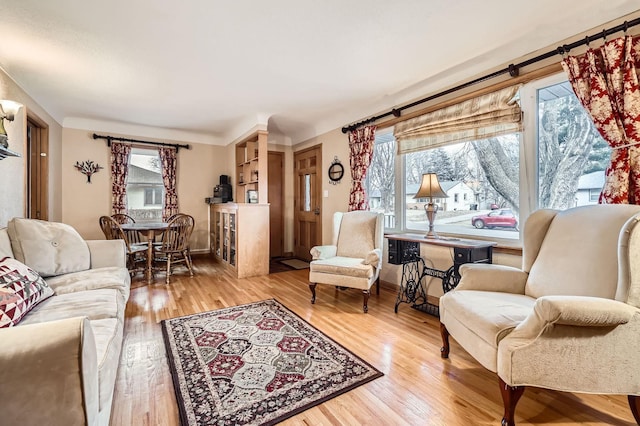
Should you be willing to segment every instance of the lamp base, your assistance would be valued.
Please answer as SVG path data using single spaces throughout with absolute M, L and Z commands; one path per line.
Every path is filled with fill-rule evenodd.
M 434 231 L 430 231 L 425 234 L 425 238 L 430 239 L 440 239 L 440 236 Z
M 429 229 L 425 237 L 429 239 L 438 239 L 440 238 L 434 230 L 434 225 L 436 214 L 438 210 L 438 206 L 433 204 L 434 203 L 430 202 L 425 205 L 425 211 L 429 224 Z

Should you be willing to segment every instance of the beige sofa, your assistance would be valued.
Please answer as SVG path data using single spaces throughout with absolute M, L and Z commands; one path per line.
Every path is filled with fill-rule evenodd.
M 449 334 L 483 366 L 498 375 L 505 411 L 502 425 L 513 425 L 516 405 L 526 386 L 531 386 L 570 392 L 628 395 L 630 407 L 636 421 L 640 422 L 640 268 L 640 205 L 595 205 L 574 208 L 565 211 L 541 210 L 534 212 L 525 222 L 522 268 L 497 265 L 468 264 L 460 268 L 461 280 L 456 289 L 440 298 L 440 317 L 443 342 L 442 355 L 445 359 L 449 354 Z
M 38 272 L 56 293 L 38 304 L 24 316 L 16 326 L 0 329 L 0 423 L 22 425 L 108 425 L 123 338 L 125 304 L 129 296 L 130 277 L 126 268 L 126 250 L 123 241 L 84 241 L 72 228 L 62 224 L 24 219 L 12 219 L 6 228 L 0 229 L 0 258 L 13 257 Z

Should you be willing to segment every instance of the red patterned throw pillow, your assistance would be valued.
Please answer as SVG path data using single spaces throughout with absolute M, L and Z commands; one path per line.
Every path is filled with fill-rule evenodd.
M 0 259 L 0 328 L 15 326 L 35 305 L 54 294 L 53 290 L 49 287 L 40 275 L 27 266 L 12 258 L 6 257 Z

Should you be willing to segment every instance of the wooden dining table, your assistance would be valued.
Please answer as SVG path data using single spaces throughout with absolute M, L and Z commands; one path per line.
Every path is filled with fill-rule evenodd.
M 147 283 L 150 284 L 153 276 L 153 243 L 155 236 L 163 233 L 168 228 L 168 223 L 160 222 L 151 222 L 149 223 L 134 223 L 122 224 L 121 227 L 124 231 L 135 231 L 144 236 L 147 240 L 148 245 L 147 252 L 147 262 L 146 269 Z

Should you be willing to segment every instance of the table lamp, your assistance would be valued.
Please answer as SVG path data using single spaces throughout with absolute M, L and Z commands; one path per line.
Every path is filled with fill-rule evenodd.
M 420 187 L 414 197 L 414 199 L 425 198 L 429 198 L 429 202 L 424 206 L 429 225 L 429 229 L 425 237 L 429 238 L 438 239 L 439 237 L 434 230 L 434 223 L 437 211 L 438 211 L 438 206 L 433 204 L 433 198 L 447 198 L 447 195 L 441 187 L 436 173 L 427 173 L 422 175 L 422 181 Z

